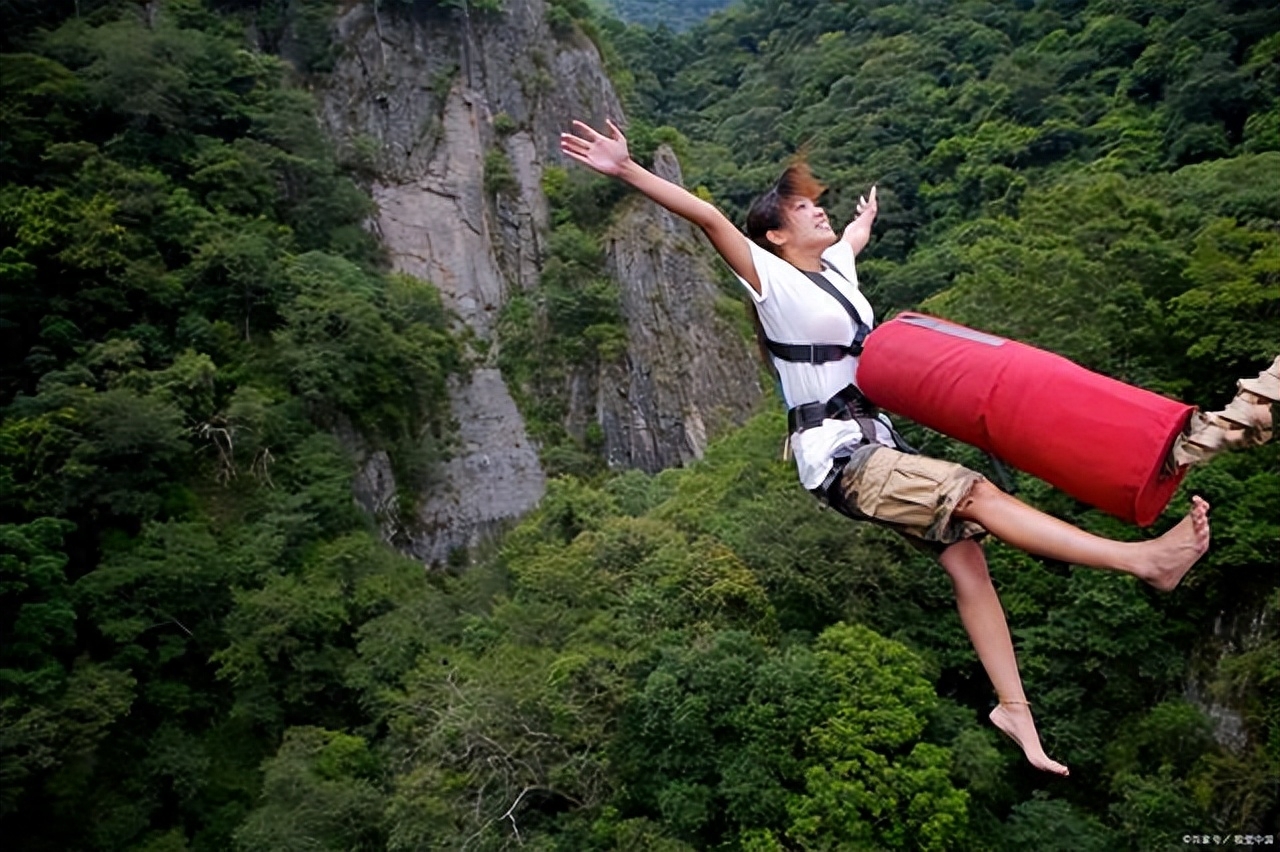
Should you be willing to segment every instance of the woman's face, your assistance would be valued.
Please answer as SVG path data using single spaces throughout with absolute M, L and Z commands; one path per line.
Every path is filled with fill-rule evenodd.
M 782 206 L 783 226 L 772 232 L 771 238 L 782 250 L 792 252 L 810 249 L 825 249 L 835 241 L 836 235 L 828 219 L 824 209 L 808 198 L 802 197 L 794 197 L 784 201 Z

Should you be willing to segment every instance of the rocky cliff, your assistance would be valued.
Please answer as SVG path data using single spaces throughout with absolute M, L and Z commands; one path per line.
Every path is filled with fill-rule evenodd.
M 627 326 L 627 353 L 624 366 L 601 371 L 601 387 L 594 413 L 604 428 L 606 458 L 612 467 L 635 467 L 651 472 L 701 457 L 709 437 L 740 421 L 743 413 L 755 407 L 761 398 L 758 363 L 729 316 L 740 317 L 744 308 L 726 300 L 713 283 L 715 258 L 705 249 L 705 241 L 689 224 L 642 198 L 636 198 L 611 227 L 606 251 L 610 273 L 621 283 L 622 314 Z M 654 172 L 676 183 L 682 180 L 678 163 L 670 149 L 662 147 L 655 157 Z
M 544 0 L 506 0 L 502 13 L 476 13 L 424 1 L 388 14 L 388 4 L 347 3 L 335 26 L 339 58 L 320 95 L 323 121 L 342 149 L 366 163 L 376 210 L 371 226 L 383 240 L 395 269 L 435 283 L 447 304 L 480 342 L 475 369 L 454 385 L 451 402 L 459 428 L 458 448 L 444 470 L 445 486 L 424 497 L 418 526 L 397 536 L 414 555 L 435 563 L 532 507 L 544 492 L 545 476 L 516 405 L 495 366 L 494 327 L 498 312 L 510 295 L 537 283 L 550 216 L 541 180 L 548 165 L 564 165 L 557 138 L 575 116 L 598 123 L 623 113 L 594 44 L 574 28 L 551 28 Z M 716 310 L 718 297 L 707 249 L 686 225 L 639 199 L 616 221 L 608 250 L 608 268 L 618 281 L 629 348 L 623 364 L 584 369 L 572 377 L 571 432 L 592 421 L 602 425 L 609 464 L 655 470 L 700 456 L 709 435 L 743 418 L 761 399 L 749 349 Z M 383 504 L 394 485 L 384 459 L 371 455 L 361 473 L 361 501 L 371 508 Z M 661 168 L 679 179 L 673 156 L 659 157 Z

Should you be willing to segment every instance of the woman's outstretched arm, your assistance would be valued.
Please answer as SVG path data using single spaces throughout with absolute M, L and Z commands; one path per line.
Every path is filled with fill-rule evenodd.
M 761 286 L 746 237 L 713 205 L 697 197 L 683 188 L 661 178 L 645 169 L 630 158 L 625 137 L 613 121 L 608 121 L 609 135 L 602 134 L 583 122 L 573 121 L 575 128 L 580 135 L 561 133 L 561 149 L 569 157 L 604 175 L 622 180 L 671 212 L 687 220 L 701 229 L 728 265 L 759 294 Z
M 872 225 L 878 211 L 878 204 L 875 186 L 872 186 L 869 194 L 860 198 L 857 207 L 857 217 L 847 225 L 841 238 L 850 245 L 855 256 L 866 246 L 870 238 Z

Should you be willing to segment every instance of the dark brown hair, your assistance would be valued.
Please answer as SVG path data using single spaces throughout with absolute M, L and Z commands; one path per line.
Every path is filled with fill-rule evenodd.
M 814 177 L 807 163 L 801 155 L 791 163 L 771 189 L 753 201 L 746 217 L 746 235 L 759 246 L 776 254 L 778 249 L 767 238 L 768 231 L 784 227 L 783 213 L 786 202 L 796 198 L 806 198 L 816 203 L 821 194 L 825 191 L 825 186 Z
M 768 240 L 767 233 L 784 225 L 783 211 L 787 200 L 804 197 L 816 203 L 826 187 L 814 177 L 802 154 L 794 159 L 771 189 L 753 201 L 747 214 L 745 231 L 748 238 L 767 251 L 778 255 L 778 247 Z M 754 328 L 761 359 L 776 381 L 778 375 L 765 343 L 767 339 L 754 302 L 747 300 L 747 309 Z

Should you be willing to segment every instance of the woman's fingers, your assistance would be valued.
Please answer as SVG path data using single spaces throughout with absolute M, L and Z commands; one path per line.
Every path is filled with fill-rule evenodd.
M 561 147 L 567 150 L 571 148 L 585 150 L 590 148 L 592 144 L 585 140 L 568 133 L 562 133 L 560 137 Z
M 621 166 L 628 158 L 626 140 L 617 124 L 610 119 L 605 119 L 609 135 L 602 134 L 583 121 L 573 120 L 572 124 L 576 133 L 564 132 L 560 134 L 560 146 L 562 153 L 600 173 L 608 175 L 616 175 Z
M 592 144 L 569 134 L 562 134 L 560 147 L 563 154 L 571 158 L 595 168 L 591 161 Z
M 586 135 L 588 140 L 595 141 L 603 136 L 591 126 L 579 120 L 574 120 L 572 124 Z
M 591 154 L 595 149 L 595 144 L 568 133 L 562 133 L 560 147 L 562 153 L 570 158 L 579 162 L 596 171 L 602 171 L 601 163 L 594 161 Z
M 874 184 L 867 195 L 861 196 L 856 206 L 856 212 L 860 215 L 866 212 L 870 212 L 874 215 L 878 212 L 877 192 L 877 188 Z

